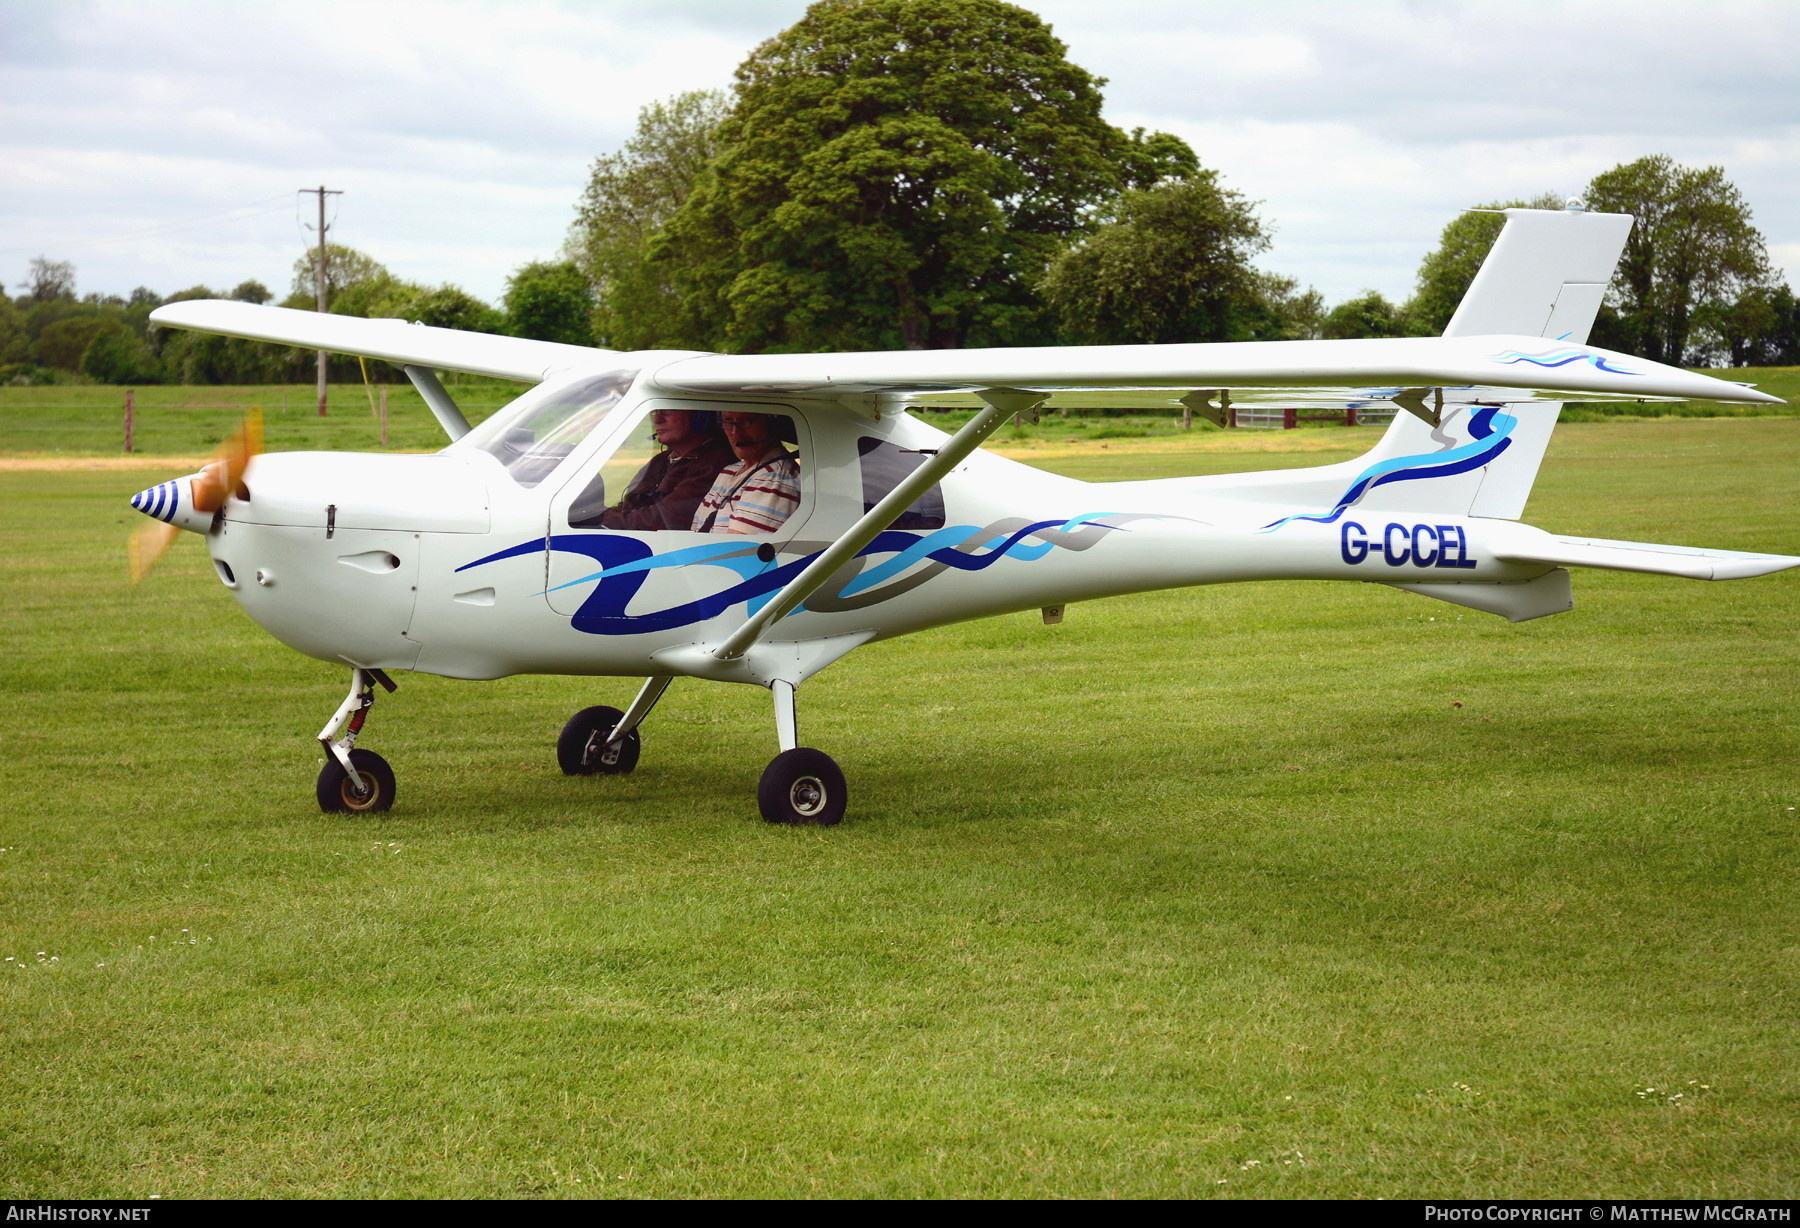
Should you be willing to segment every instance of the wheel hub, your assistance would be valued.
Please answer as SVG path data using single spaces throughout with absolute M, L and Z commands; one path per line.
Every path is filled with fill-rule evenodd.
M 596 731 L 589 739 L 585 749 L 583 761 L 586 766 L 598 764 L 608 766 L 616 765 L 619 761 L 623 740 L 610 744 L 605 741 L 607 731 Z
M 823 783 L 816 776 L 804 776 L 795 781 L 790 789 L 789 798 L 795 812 L 803 817 L 811 817 L 821 812 L 825 807 L 827 799 L 827 792 Z

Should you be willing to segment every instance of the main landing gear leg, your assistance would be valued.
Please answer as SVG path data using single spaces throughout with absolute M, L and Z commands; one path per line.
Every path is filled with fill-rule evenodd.
M 568 721 L 559 737 L 557 751 L 559 766 L 566 775 L 626 774 L 635 768 L 641 749 L 641 739 L 637 729 L 667 689 L 673 678 L 662 676 L 647 679 L 626 712 L 604 705 L 583 709 Z
M 318 736 L 327 753 L 327 761 L 317 780 L 316 795 L 321 809 L 328 813 L 369 813 L 390 809 L 396 792 L 394 774 L 385 760 L 374 752 L 355 748 L 355 742 L 374 703 L 377 683 L 391 694 L 397 687 L 382 670 L 353 668 L 350 693 Z
M 794 686 L 785 680 L 771 682 L 780 752 L 767 766 L 758 785 L 758 803 L 763 819 L 776 824 L 831 826 L 841 821 L 846 805 L 845 777 L 836 763 L 823 752 L 798 745 Z

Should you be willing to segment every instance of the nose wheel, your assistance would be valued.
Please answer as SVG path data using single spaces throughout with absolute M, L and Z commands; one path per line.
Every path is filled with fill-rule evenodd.
M 349 752 L 349 757 L 360 781 L 354 780 L 344 766 L 334 759 L 328 761 L 318 777 L 316 793 L 321 810 L 327 813 L 345 813 L 358 814 L 385 811 L 392 806 L 395 789 L 395 778 L 391 768 L 380 755 L 365 749 L 356 749 Z
M 392 806 L 395 793 L 395 779 L 392 769 L 382 757 L 369 750 L 354 747 L 374 703 L 376 684 L 392 693 L 396 686 L 382 670 L 353 668 L 349 694 L 318 737 L 328 756 L 316 784 L 316 799 L 325 813 L 368 813 L 384 811 Z

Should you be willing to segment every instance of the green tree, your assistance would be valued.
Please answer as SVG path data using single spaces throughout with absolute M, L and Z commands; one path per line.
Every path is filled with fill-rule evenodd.
M 1410 336 L 1411 323 L 1403 309 L 1388 300 L 1378 292 L 1371 290 L 1359 296 L 1338 305 L 1325 315 L 1320 325 L 1318 335 L 1327 339 L 1375 338 Z
M 103 383 L 114 384 L 140 384 L 160 382 L 160 363 L 145 343 L 129 326 L 112 319 L 104 319 L 104 326 L 89 343 L 81 356 L 79 365 L 82 372 Z
M 1248 260 L 1268 247 L 1269 239 L 1250 202 L 1236 192 L 1218 187 L 1216 172 L 1200 171 L 1193 176 L 1123 193 L 1112 209 L 1112 218 L 1053 260 L 1041 284 L 1044 299 L 1056 310 L 1068 340 L 1090 344 L 1157 343 L 1249 339 L 1265 287 Z
M 369 280 L 387 276 L 386 268 L 371 257 L 355 249 L 335 244 L 326 244 L 326 283 L 328 307 L 347 289 Z M 308 307 L 316 301 L 315 273 L 319 255 L 317 246 L 308 248 L 293 266 L 294 278 L 289 305 L 296 299 L 304 298 Z
M 26 329 L 25 317 L 9 298 L 0 293 L 0 366 L 26 361 L 29 353 L 30 339 Z
M 233 300 L 262 305 L 271 301 L 273 294 L 264 284 L 256 280 L 252 279 L 242 282 L 230 292 L 228 297 Z
M 1319 337 L 1325 311 L 1323 299 L 1317 290 L 1310 287 L 1302 289 L 1296 279 L 1258 270 L 1255 274 L 1254 296 L 1241 316 L 1241 324 L 1248 335 L 1234 335 L 1232 339 L 1261 340 L 1302 340 Z
M 1784 282 L 1748 285 L 1733 300 L 1707 303 L 1695 310 L 1694 323 L 1698 339 L 1689 356 L 1703 366 L 1791 365 L 1800 360 L 1800 338 L 1796 338 L 1796 324 L 1800 324 L 1794 293 Z
M 593 299 L 588 281 L 574 261 L 550 262 L 540 261 L 521 266 L 509 279 L 503 302 L 507 332 L 511 335 L 578 345 L 593 345 L 592 322 Z
M 593 296 L 592 319 L 583 342 L 623 349 L 652 348 L 679 342 L 683 312 L 667 266 L 650 262 L 651 242 L 685 201 L 719 149 L 718 130 L 730 107 L 721 91 L 693 91 L 642 108 L 635 132 L 620 152 L 596 160 L 568 244 Z
M 504 320 L 500 313 L 486 303 L 454 285 L 446 284 L 420 290 L 402 303 L 405 309 L 395 314 L 431 326 L 479 332 L 499 333 L 504 331 Z
M 1501 230 L 1505 219 L 1500 211 L 1511 208 L 1556 209 L 1565 202 L 1553 193 L 1544 193 L 1528 201 L 1519 199 L 1476 205 L 1452 219 L 1442 230 L 1438 247 L 1426 256 L 1418 271 L 1415 294 L 1404 309 L 1414 331 L 1431 336 L 1443 333 Z
M 737 69 L 734 106 L 718 132 L 723 149 L 651 247 L 680 295 L 682 340 L 711 348 L 757 350 L 950 347 L 1030 341 L 1042 337 L 1046 320 L 1035 288 L 1052 258 L 1092 221 L 1093 211 L 1120 191 L 1193 166 L 1192 153 L 1174 136 L 1129 136 L 1101 119 L 1100 81 L 1066 60 L 1065 47 L 1035 15 L 1000 0 L 819 0 L 795 26 L 763 44 Z
M 1719 167 L 1686 168 L 1659 154 L 1618 166 L 1597 176 L 1586 190 L 1590 209 L 1629 213 L 1637 218 L 1609 292 L 1606 344 L 1661 362 L 1679 364 L 1687 357 L 1697 317 L 1720 316 L 1750 287 L 1768 284 L 1771 277 L 1763 237 L 1752 224 L 1750 208 Z
M 97 335 L 115 322 L 96 313 L 73 316 L 56 321 L 43 329 L 36 339 L 32 355 L 35 360 L 43 365 L 71 372 L 80 370 L 82 355 Z

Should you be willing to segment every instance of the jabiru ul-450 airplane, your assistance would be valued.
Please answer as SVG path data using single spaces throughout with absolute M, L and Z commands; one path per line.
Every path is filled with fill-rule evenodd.
M 1771 401 L 1768 393 L 1585 344 L 1633 219 L 1572 208 L 1513 211 L 1443 337 L 818 354 L 625 352 L 220 301 L 187 301 L 157 309 L 155 324 L 388 360 L 403 367 L 450 438 L 437 454 L 259 453 L 252 424 L 199 473 L 159 484 L 131 501 L 156 521 L 133 546 L 139 574 L 183 529 L 204 537 L 219 582 L 254 620 L 291 648 L 350 670 L 349 693 L 319 736 L 328 756 L 316 792 L 325 811 L 374 812 L 393 805 L 396 780 L 385 760 L 355 743 L 390 670 L 487 680 L 526 672 L 645 678 L 629 708 L 589 707 L 567 721 L 556 754 L 568 775 L 628 773 L 639 760 L 642 724 L 674 678 L 761 685 L 772 693 L 778 751 L 760 778 L 758 808 L 770 822 L 831 825 L 846 813 L 845 776 L 825 752 L 800 744 L 796 689 L 859 645 L 947 623 L 1036 608 L 1055 620 L 1067 603 L 1168 587 L 1273 579 L 1370 581 L 1518 621 L 1571 610 L 1570 566 L 1708 579 L 1751 577 L 1800 564 L 1796 557 L 1561 536 L 1519 522 L 1564 399 Z M 1066 392 L 1133 389 L 1226 424 L 1231 406 L 1390 403 L 1398 409 L 1373 451 L 1351 462 L 1269 472 L 1093 484 L 1054 475 L 979 450 L 995 427 Z M 434 373 L 442 368 L 535 384 L 473 429 Z M 951 435 L 906 412 L 918 397 L 972 393 L 982 408 Z

